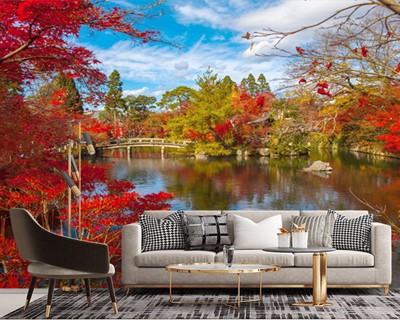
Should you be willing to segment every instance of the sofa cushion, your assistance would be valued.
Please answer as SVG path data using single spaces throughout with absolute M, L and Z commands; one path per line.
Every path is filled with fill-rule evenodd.
M 328 267 L 374 267 L 374 257 L 372 254 L 365 252 L 345 250 L 338 250 L 327 253 L 327 257 Z M 297 267 L 312 267 L 312 253 L 294 253 L 294 265 Z
M 236 215 L 234 215 L 234 232 L 235 236 L 234 241 L 234 245 L 236 249 L 262 249 L 268 247 L 278 247 L 278 242 L 277 234 L 282 225 L 282 219 L 281 215 L 276 215 L 265 219 L 257 223 L 250 219 Z
M 204 250 L 220 252 L 224 245 L 230 245 L 231 241 L 228 233 L 227 224 L 227 214 L 207 216 L 203 215 L 198 216 L 182 214 L 183 228 L 186 240 L 187 250 Z
M 308 232 L 308 247 L 332 247 L 332 236 L 336 214 L 335 212 L 328 210 L 328 213 L 324 215 L 308 216 L 293 216 L 293 223 L 297 225 L 305 224 L 305 228 Z
M 209 251 L 196 251 L 174 250 L 167 250 L 163 251 L 156 251 L 144 252 L 139 254 L 135 256 L 135 264 L 139 267 L 164 267 L 169 264 L 190 263 L 211 262 L 215 262 L 215 252 Z
M 234 256 L 233 263 L 248 263 L 271 264 L 277 264 L 286 267 L 290 267 L 294 266 L 294 255 L 291 253 L 280 253 L 268 252 L 261 250 L 234 250 Z M 215 262 L 223 262 L 223 256 L 222 252 L 216 255 Z
M 341 215 L 338 215 L 335 221 L 332 238 L 332 246 L 337 249 L 344 250 L 352 250 L 370 252 L 370 238 L 372 219 L 372 215 L 363 215 L 353 219 L 349 219 Z
M 144 214 L 139 216 L 139 220 L 142 230 L 142 251 L 144 252 L 148 251 L 163 250 L 184 249 L 186 244 L 182 223 L 182 218 L 181 214 L 182 210 L 173 213 L 164 219 L 160 219 Z

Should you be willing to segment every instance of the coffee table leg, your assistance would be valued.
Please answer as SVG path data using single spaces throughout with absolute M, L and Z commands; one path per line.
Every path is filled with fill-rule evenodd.
M 259 299 L 257 300 L 245 300 L 243 301 L 241 298 L 241 277 L 239 272 L 237 275 L 237 300 L 235 304 L 235 302 L 231 302 L 221 303 L 223 304 L 232 307 L 239 310 L 242 302 L 260 302 L 262 298 L 262 272 L 260 272 L 260 276 Z M 171 304 L 209 304 L 211 303 L 203 302 L 205 303 L 199 302 L 188 302 L 174 301 L 172 298 L 172 272 L 169 272 L 169 291 L 170 299 L 169 299 Z
M 237 304 L 237 308 L 240 309 L 241 297 L 240 286 L 241 284 L 240 273 L 238 273 L 238 293 Z
M 170 276 L 169 279 L 170 277 L 169 285 L 170 301 L 170 303 L 173 303 L 172 296 L 172 272 L 169 272 Z
M 327 254 L 324 252 L 315 252 L 313 255 L 313 302 L 298 302 L 292 304 L 295 306 L 329 306 L 333 304 L 328 302 L 327 301 Z

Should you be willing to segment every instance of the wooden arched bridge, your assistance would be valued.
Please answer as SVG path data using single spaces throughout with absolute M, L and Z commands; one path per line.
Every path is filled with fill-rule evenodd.
M 127 148 L 128 154 L 131 148 L 136 147 L 160 147 L 163 154 L 165 148 L 185 148 L 192 142 L 188 140 L 174 140 L 155 138 L 132 138 L 130 139 L 111 140 L 105 143 L 100 143 L 96 145 L 96 150 L 106 150 L 122 148 Z

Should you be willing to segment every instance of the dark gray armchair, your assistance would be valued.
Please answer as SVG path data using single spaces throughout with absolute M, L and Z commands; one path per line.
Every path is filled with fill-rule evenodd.
M 10 210 L 11 223 L 18 250 L 22 258 L 29 261 L 28 271 L 32 277 L 26 300 L 25 309 L 27 309 L 32 295 L 37 278 L 49 278 L 49 283 L 46 313 L 46 319 L 50 314 L 51 305 L 56 279 L 84 279 L 85 283 L 88 305 L 91 305 L 90 278 L 106 278 L 114 311 L 116 315 L 118 311 L 112 280 L 112 277 L 115 272 L 114 266 L 109 263 L 109 257 L 108 246 L 104 244 L 83 241 L 61 236 L 48 231 L 39 225 L 29 212 L 24 209 L 18 208 L 14 208 Z

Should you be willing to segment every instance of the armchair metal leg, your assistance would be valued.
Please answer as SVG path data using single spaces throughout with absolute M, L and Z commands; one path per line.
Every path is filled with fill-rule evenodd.
M 51 305 L 52 300 L 54 291 L 55 283 L 56 282 L 54 278 L 50 278 L 49 281 L 48 295 L 47 299 L 46 314 L 46 318 L 49 318 L 50 315 Z
M 109 290 L 110 296 L 112 303 L 115 314 L 118 314 L 118 306 L 117 306 L 115 294 L 113 285 L 111 277 L 107 277 L 107 281 Z
M 34 290 L 34 287 L 36 283 L 37 277 L 33 276 L 32 276 L 30 284 L 28 291 L 26 300 L 24 310 L 27 310 L 29 306 L 30 301 Z
M 85 278 L 84 280 L 85 284 L 85 287 L 87 299 L 88 306 L 91 306 L 92 305 L 91 294 L 90 284 L 90 280 L 89 278 Z

